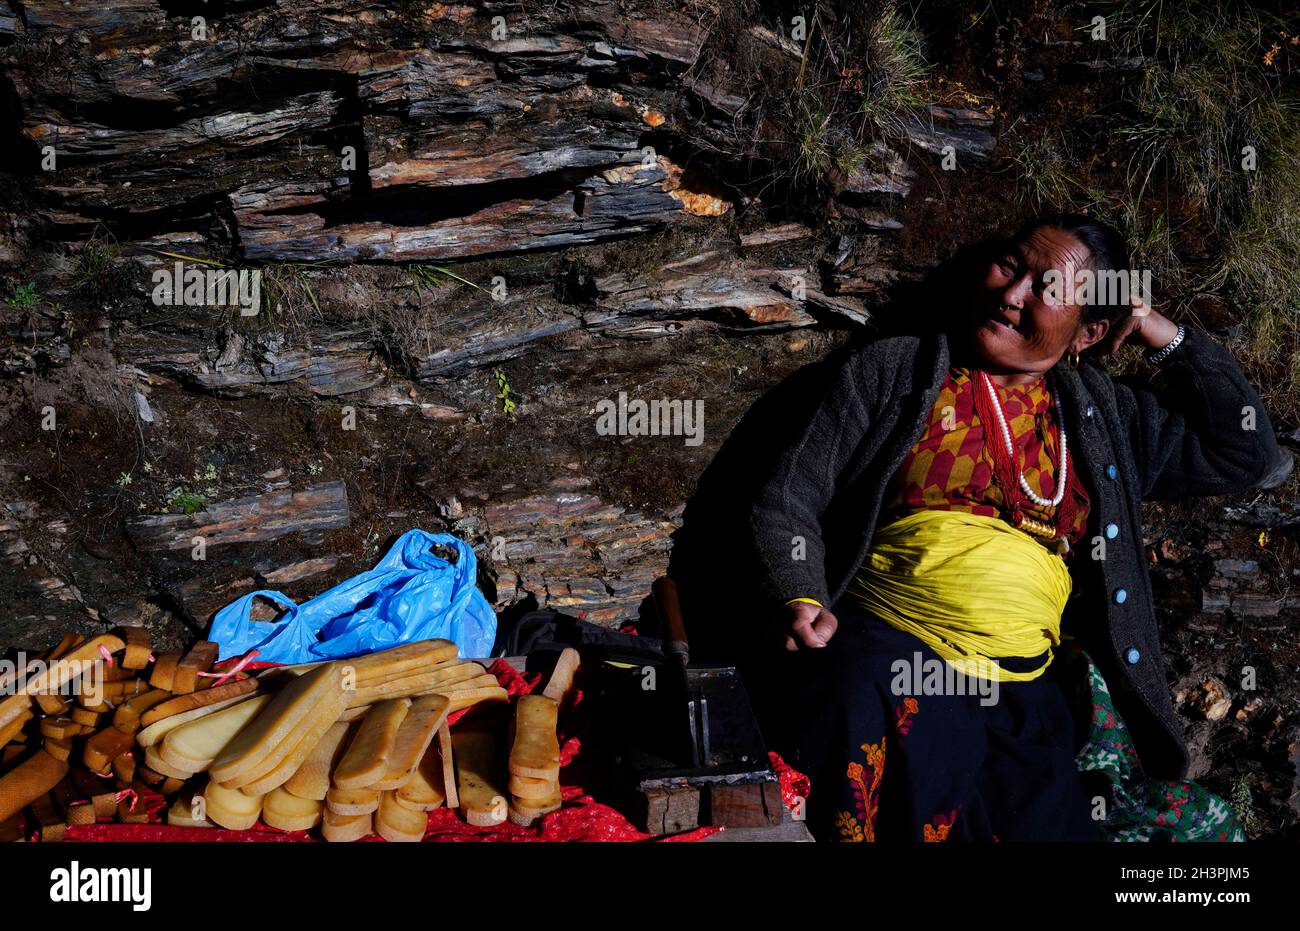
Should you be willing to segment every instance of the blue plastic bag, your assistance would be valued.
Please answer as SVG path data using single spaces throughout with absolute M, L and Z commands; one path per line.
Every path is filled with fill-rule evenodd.
M 207 638 L 220 644 L 220 659 L 240 655 L 253 648 L 259 649 L 258 661 L 292 664 L 355 656 L 419 640 L 442 638 L 458 643 L 460 657 L 489 657 L 496 633 L 496 615 L 476 586 L 476 557 L 470 546 L 451 534 L 432 534 L 416 529 L 403 535 L 373 569 L 355 576 L 299 606 L 279 592 L 259 591 L 243 596 L 217 612 Z M 261 595 L 289 609 L 277 622 L 255 622 L 250 619 L 252 600 Z M 429 551 L 435 543 L 455 548 L 458 558 L 454 565 Z

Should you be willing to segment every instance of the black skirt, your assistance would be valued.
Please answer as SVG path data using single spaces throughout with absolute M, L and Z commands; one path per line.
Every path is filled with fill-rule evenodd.
M 812 779 L 805 812 L 809 827 L 819 840 L 862 841 L 1071 841 L 1104 839 L 1075 760 L 1086 735 L 1052 668 L 1029 682 L 999 682 L 991 693 L 989 683 L 958 675 L 918 638 L 894 628 L 845 599 L 833 609 L 840 626 L 826 648 L 792 653 L 782 664 L 786 707 L 792 718 L 794 763 Z M 1004 660 L 1007 669 L 1032 669 L 1043 665 L 1044 657 Z

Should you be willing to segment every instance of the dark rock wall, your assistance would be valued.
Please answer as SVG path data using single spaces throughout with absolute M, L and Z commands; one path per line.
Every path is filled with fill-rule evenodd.
M 32 439 L 6 466 L 16 639 L 49 639 L 60 626 L 148 611 L 183 638 L 235 595 L 276 579 L 300 598 L 367 565 L 407 526 L 453 530 L 476 542 L 487 587 L 503 607 L 529 597 L 612 624 L 635 616 L 651 580 L 666 567 L 670 535 L 698 475 L 750 401 L 809 357 L 867 321 L 870 294 L 901 277 L 898 266 L 868 262 L 850 287 L 817 271 L 827 238 L 807 225 L 750 208 L 736 180 L 690 168 L 695 129 L 728 117 L 690 77 L 717 10 L 642 4 L 479 5 L 240 3 L 209 8 L 139 2 L 72 16 L 62 4 L 31 2 L 6 24 L 3 54 L 14 129 L 6 145 L 8 221 L 0 253 L 13 282 L 33 285 L 35 299 L 7 304 L 6 425 Z M 700 436 L 599 436 L 596 405 L 621 393 L 632 399 L 704 403 Z M 204 291 L 159 298 L 158 275 L 259 270 L 260 309 L 219 306 Z

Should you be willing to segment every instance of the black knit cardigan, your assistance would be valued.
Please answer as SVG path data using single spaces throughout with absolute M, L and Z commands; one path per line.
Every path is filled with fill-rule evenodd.
M 1076 635 L 1099 666 L 1128 725 L 1148 777 L 1182 778 L 1189 761 L 1171 701 L 1159 643 L 1141 521 L 1140 500 L 1237 492 L 1253 488 L 1277 467 L 1281 454 L 1263 405 L 1229 352 L 1204 333 L 1188 329 L 1184 342 L 1161 364 L 1162 387 L 1112 377 L 1088 361 L 1075 370 L 1061 361 L 1052 371 L 1052 385 L 1060 392 L 1073 460 L 1091 497 L 1087 534 L 1071 561 L 1076 585 L 1062 626 Z M 794 597 L 813 597 L 830 607 L 845 593 L 871 542 L 887 484 L 919 437 L 950 367 L 949 336 L 938 334 L 881 338 L 851 353 L 796 442 L 784 449 L 751 510 L 751 531 L 762 569 L 762 594 L 773 609 Z M 1090 559 L 1097 536 L 1105 538 L 1104 559 Z

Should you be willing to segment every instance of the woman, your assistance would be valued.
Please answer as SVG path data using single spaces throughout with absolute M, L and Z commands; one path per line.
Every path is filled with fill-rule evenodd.
M 1239 491 L 1280 479 L 1286 468 L 1261 402 L 1228 352 L 1204 334 L 1178 326 L 1140 301 L 1058 286 L 1129 267 L 1124 240 L 1113 228 L 1082 215 L 1039 217 L 1018 231 L 972 285 L 969 308 L 947 332 L 876 340 L 851 354 L 796 443 L 785 449 L 751 513 L 765 599 L 786 618 L 793 718 L 799 722 L 798 763 L 813 778 L 806 816 L 818 837 L 850 840 L 1241 839 L 1241 830 L 1227 805 L 1184 778 L 1188 760 L 1167 689 L 1144 554 L 1140 500 Z M 1144 346 L 1164 377 L 1162 389 L 1116 381 L 1081 356 L 1114 349 L 1127 340 Z

